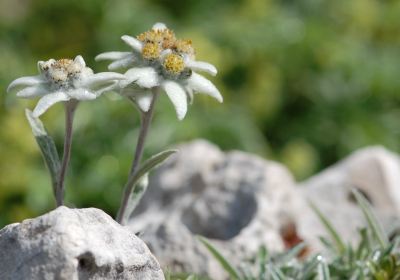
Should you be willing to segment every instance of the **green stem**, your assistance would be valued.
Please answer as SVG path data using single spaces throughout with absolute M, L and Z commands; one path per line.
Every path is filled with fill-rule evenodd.
M 57 207 L 63 205 L 64 205 L 64 184 L 65 178 L 69 163 L 71 154 L 72 138 L 72 133 L 74 113 L 77 106 L 79 102 L 72 100 L 65 103 L 65 133 L 64 144 L 63 157 L 56 189 L 56 201 Z
M 131 179 L 136 173 L 139 167 L 139 164 L 143 155 L 145 141 L 146 139 L 153 115 L 155 102 L 157 98 L 158 94 L 158 89 L 153 89 L 153 96 L 148 112 L 141 112 L 141 123 L 138 140 L 136 146 L 134 160 L 133 160 L 129 175 L 128 180 L 124 188 L 123 196 L 122 200 L 121 205 L 116 218 L 117 222 L 121 223 L 126 211 L 132 191 L 134 186 Z

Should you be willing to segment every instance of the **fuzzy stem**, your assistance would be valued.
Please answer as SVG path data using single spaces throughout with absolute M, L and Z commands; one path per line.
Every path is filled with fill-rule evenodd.
M 65 103 L 65 133 L 64 144 L 63 157 L 56 189 L 56 201 L 57 207 L 63 205 L 64 205 L 64 185 L 65 177 L 69 163 L 70 159 L 72 142 L 72 133 L 74 113 L 77 106 L 79 102 L 72 100 Z
M 158 89 L 153 89 L 153 96 L 148 112 L 141 112 L 141 123 L 138 140 L 136 146 L 134 159 L 132 163 L 129 175 L 128 180 L 124 188 L 123 196 L 120 208 L 117 215 L 116 221 L 121 223 L 125 213 L 134 185 L 132 184 L 130 179 L 135 175 L 139 167 L 140 162 L 143 154 L 144 146 L 145 142 L 153 115 L 155 102 L 157 98 L 158 94 Z

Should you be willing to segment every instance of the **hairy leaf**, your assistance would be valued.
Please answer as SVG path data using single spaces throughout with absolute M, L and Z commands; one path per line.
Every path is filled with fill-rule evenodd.
M 144 162 L 142 166 L 130 177 L 128 181 L 127 186 L 133 186 L 132 191 L 130 194 L 129 199 L 126 210 L 121 218 L 121 224 L 125 224 L 134 210 L 137 206 L 139 202 L 147 188 L 148 182 L 147 178 L 147 174 L 167 159 L 168 157 L 177 152 L 177 150 L 166 150 L 155 155 L 150 158 Z
M 47 133 L 42 122 L 41 122 L 39 118 L 33 117 L 32 113 L 33 112 L 26 108 L 25 113 L 32 130 L 33 134 L 40 149 L 45 162 L 50 174 L 54 196 L 56 193 L 56 188 L 59 176 L 60 168 L 61 165 L 58 153 L 55 144 L 53 140 Z

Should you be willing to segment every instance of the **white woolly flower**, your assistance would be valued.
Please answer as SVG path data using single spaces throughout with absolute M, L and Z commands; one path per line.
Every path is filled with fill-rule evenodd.
M 112 89 L 118 81 L 125 79 L 125 76 L 117 73 L 110 72 L 106 72 L 94 74 L 92 70 L 86 66 L 84 59 L 79 55 L 74 60 L 68 59 L 63 59 L 57 60 L 51 59 L 47 61 L 39 61 L 38 64 L 39 75 L 33 76 L 22 77 L 15 80 L 9 85 L 7 91 L 17 90 L 17 96 L 24 98 L 28 98 L 41 97 L 34 110 L 32 116 L 37 118 L 41 115 L 50 107 L 58 102 L 73 100 L 93 100 L 106 91 Z
M 220 93 L 213 83 L 195 71 L 200 71 L 208 73 L 214 76 L 217 74 L 217 69 L 210 63 L 195 60 L 195 53 L 191 40 L 182 40 L 176 38 L 174 32 L 161 23 L 157 23 L 151 29 L 139 35 L 135 38 L 127 35 L 122 36 L 121 39 L 133 49 L 129 52 L 108 52 L 97 55 L 96 60 L 111 60 L 112 62 L 108 67 L 111 71 L 120 68 L 130 68 L 125 74 L 126 80 L 120 82 L 121 94 L 134 99 L 142 111 L 148 112 L 153 97 L 152 89 L 157 88 L 163 89 L 173 104 L 179 120 L 183 119 L 187 111 L 187 103 L 193 99 L 193 93 L 202 93 L 210 95 L 222 103 L 223 99 Z

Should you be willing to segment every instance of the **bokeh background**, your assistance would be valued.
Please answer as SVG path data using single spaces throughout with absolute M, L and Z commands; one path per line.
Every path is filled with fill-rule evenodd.
M 94 56 L 105 51 L 130 49 L 119 39 L 122 34 L 135 35 L 150 28 L 157 21 L 166 22 L 180 37 L 192 39 L 197 50 L 197 58 L 213 63 L 219 70 L 217 77 L 211 79 L 223 93 L 225 101 L 222 106 L 204 95 L 198 95 L 186 118 L 179 123 L 167 98 L 161 98 L 147 145 L 147 156 L 174 144 L 200 137 L 213 141 L 223 149 L 240 149 L 285 163 L 299 181 L 332 164 L 361 146 L 380 144 L 399 152 L 400 119 L 400 1 L 394 0 L 198 0 L 177 1 L 173 0 L 0 0 L 0 149 L 0 226 L 44 213 L 54 207 L 54 203 L 47 171 L 24 115 L 24 107 L 33 108 L 36 102 L 18 99 L 12 94 L 6 94 L 6 86 L 17 77 L 37 74 L 36 61 L 52 58 L 73 57 L 80 53 L 95 71 L 106 71 L 106 63 L 95 63 Z M 76 116 L 72 161 L 67 180 L 67 203 L 79 207 L 98 207 L 114 215 L 118 207 L 122 190 L 129 168 L 137 134 L 138 116 L 130 103 L 111 93 L 93 102 L 81 103 Z M 47 128 L 54 137 L 61 153 L 64 127 L 63 108 L 60 104 L 51 108 L 42 118 Z

